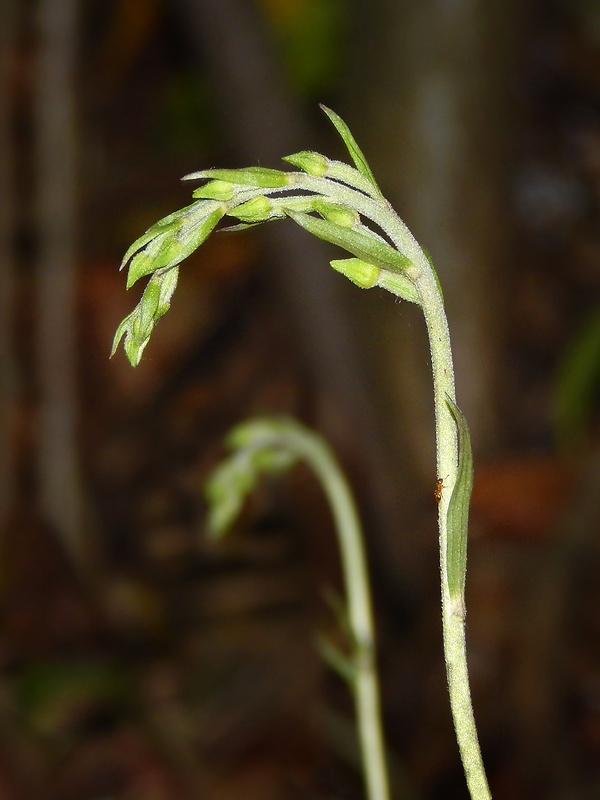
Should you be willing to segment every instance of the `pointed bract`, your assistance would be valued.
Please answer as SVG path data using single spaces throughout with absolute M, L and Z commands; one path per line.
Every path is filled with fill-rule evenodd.
M 397 272 L 402 272 L 412 264 L 409 259 L 390 246 L 380 240 L 362 231 L 345 228 L 332 222 L 314 217 L 308 214 L 300 213 L 288 210 L 288 215 L 298 224 L 317 237 L 338 245 L 362 260 L 381 268 Z
M 328 117 L 342 138 L 355 165 L 359 173 L 368 180 L 371 185 L 381 197 L 381 193 L 366 159 L 348 127 L 339 115 L 324 105 L 320 104 L 321 108 Z

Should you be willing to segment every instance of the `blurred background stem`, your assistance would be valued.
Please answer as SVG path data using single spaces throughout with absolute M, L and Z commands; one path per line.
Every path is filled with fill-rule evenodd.
M 14 498 L 16 475 L 16 443 L 14 432 L 17 409 L 16 405 L 18 392 L 15 350 L 14 314 L 16 298 L 15 288 L 16 159 L 13 105 L 13 93 L 11 83 L 13 65 L 16 57 L 17 21 L 17 6 L 15 0 L 4 0 L 0 6 L 0 110 L 0 215 L 0 530 L 4 527 Z
M 76 439 L 78 420 L 77 382 L 76 309 L 78 188 L 77 184 L 78 136 L 76 118 L 76 77 L 77 73 L 79 0 L 38 0 L 37 17 L 39 42 L 35 78 L 36 150 L 37 183 L 36 198 L 37 226 L 37 346 L 39 401 L 38 440 L 38 487 L 42 513 L 62 540 L 66 551 L 74 561 L 82 561 L 84 553 L 81 490 Z

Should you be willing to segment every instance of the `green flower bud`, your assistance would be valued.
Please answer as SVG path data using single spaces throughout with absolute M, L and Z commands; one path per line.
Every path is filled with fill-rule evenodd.
M 272 205 L 268 198 L 264 196 L 258 196 L 241 204 L 228 212 L 228 215 L 239 219 L 243 222 L 252 223 L 257 223 L 262 222 L 269 218 L 272 209 Z
M 207 238 L 224 214 L 224 207 L 216 201 L 207 200 L 197 203 L 195 213 L 189 213 L 150 240 L 132 259 L 128 270 L 127 288 L 131 287 L 138 279 L 158 270 L 175 266 L 182 261 L 196 249 Z
M 255 186 L 261 188 L 280 188 L 288 185 L 290 181 L 287 174 L 282 171 L 270 168 L 260 167 L 249 167 L 241 169 L 210 169 L 194 173 L 184 176 L 183 180 L 210 178 L 241 185 Z
M 379 267 L 368 263 L 358 258 L 347 258 L 349 259 L 332 260 L 330 263 L 332 267 L 361 288 L 369 289 L 376 285 L 381 271 Z
M 193 198 L 212 199 L 229 202 L 233 197 L 235 191 L 231 182 L 219 180 L 212 180 L 203 186 L 198 188 L 192 194 Z
M 323 218 L 340 226 L 346 228 L 353 228 L 360 220 L 359 214 L 354 210 L 342 205 L 329 202 L 318 199 L 313 202 L 313 207 Z
M 282 160 L 291 164 L 311 175 L 318 177 L 325 175 L 328 167 L 329 160 L 319 153 L 311 151 L 302 151 L 282 158 Z
M 172 267 L 156 273 L 150 280 L 136 308 L 122 321 L 116 332 L 111 353 L 112 358 L 120 341 L 125 336 L 124 348 L 127 356 L 133 367 L 139 363 L 143 351 L 149 340 L 156 322 L 165 314 L 169 307 L 172 296 L 177 284 L 179 267 Z

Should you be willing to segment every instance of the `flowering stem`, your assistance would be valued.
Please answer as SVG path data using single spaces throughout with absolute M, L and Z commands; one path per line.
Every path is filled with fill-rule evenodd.
M 204 241 L 226 214 L 241 221 L 236 229 L 287 216 L 314 235 L 345 249 L 354 257 L 332 262 L 332 266 L 362 288 L 380 287 L 405 300 L 422 306 L 431 353 L 435 413 L 441 594 L 444 649 L 452 713 L 460 752 L 472 800 L 489 800 L 490 796 L 481 756 L 471 702 L 466 658 L 464 594 L 469 501 L 472 483 L 472 460 L 467 423 L 455 402 L 454 374 L 449 333 L 439 281 L 428 257 L 380 191 L 364 157 L 345 123 L 333 111 L 323 108 L 346 143 L 355 167 L 306 150 L 283 159 L 302 170 L 289 173 L 259 166 L 236 170 L 206 170 L 188 176 L 209 181 L 194 192 L 196 202 L 156 223 L 127 250 L 122 266 L 129 262 L 128 287 L 143 276 L 152 275 L 138 306 L 118 327 L 112 351 L 125 336 L 124 348 L 133 366 L 138 363 L 156 323 L 167 310 L 177 283 L 178 264 Z M 357 685 L 357 704 L 372 708 L 379 703 L 372 682 L 371 644 L 362 655 L 370 665 Z M 353 622 L 362 627 L 370 623 L 370 604 L 366 592 L 356 601 L 355 586 L 348 594 Z M 371 733 L 361 732 L 367 753 L 381 748 Z M 346 572 L 357 571 L 359 587 L 366 578 L 352 556 Z M 340 487 L 330 499 L 335 510 Z M 363 218 L 377 226 L 381 234 L 364 223 Z M 383 784 L 373 797 L 383 798 Z M 356 640 L 360 650 L 365 643 L 360 635 Z

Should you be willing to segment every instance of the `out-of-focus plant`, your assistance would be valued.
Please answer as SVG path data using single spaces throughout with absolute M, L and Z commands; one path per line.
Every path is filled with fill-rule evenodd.
M 558 438 L 563 445 L 579 444 L 585 436 L 589 428 L 594 406 L 600 394 L 600 310 L 596 310 L 582 326 L 564 353 L 559 364 L 555 390 L 555 421 Z
M 346 144 L 354 166 L 306 150 L 283 158 L 299 170 L 288 172 L 259 166 L 240 169 L 210 169 L 188 175 L 186 179 L 207 181 L 193 192 L 195 202 L 157 222 L 127 250 L 121 266 L 128 265 L 128 288 L 143 277 L 151 276 L 139 303 L 118 327 L 113 344 L 113 354 L 122 339 L 130 363 L 137 366 L 156 323 L 168 309 L 177 283 L 179 264 L 208 237 L 223 217 L 228 216 L 240 221 L 226 230 L 237 230 L 268 221 L 288 218 L 317 237 L 338 245 L 352 257 L 331 261 L 331 266 L 363 289 L 378 286 L 422 308 L 428 333 L 432 363 L 436 434 L 438 514 L 444 651 L 453 719 L 468 786 L 473 800 L 484 800 L 490 796 L 480 751 L 470 696 L 465 639 L 465 587 L 468 514 L 473 472 L 468 426 L 455 401 L 454 371 L 448 326 L 439 282 L 431 261 L 382 194 L 364 156 L 345 123 L 332 110 L 322 107 Z M 239 497 L 239 488 L 231 494 Z
M 319 648 L 324 659 L 349 685 L 354 697 L 359 742 L 368 797 L 372 800 L 387 800 L 389 794 L 380 709 L 380 695 L 376 668 L 375 637 L 367 564 L 359 516 L 349 487 L 342 470 L 331 449 L 322 438 L 291 419 L 260 419 L 249 421 L 235 428 L 227 437 L 227 446 L 233 453 L 216 468 L 206 483 L 206 494 L 209 504 L 209 533 L 218 538 L 224 534 L 236 518 L 244 501 L 262 475 L 282 473 L 299 461 L 305 462 L 314 473 L 322 487 L 331 509 L 340 548 L 347 606 L 338 603 L 341 627 L 347 634 L 347 654 L 326 638 L 319 639 Z

